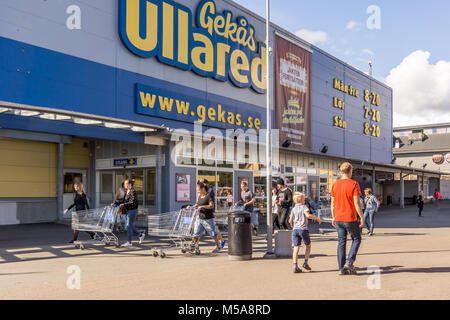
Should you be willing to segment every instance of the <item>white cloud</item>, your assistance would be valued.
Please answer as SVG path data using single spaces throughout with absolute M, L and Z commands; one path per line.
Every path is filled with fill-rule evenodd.
M 367 55 L 374 56 L 375 54 L 373 51 L 367 48 L 365 49 L 364 50 L 363 48 L 362 53 Z
M 355 52 L 351 49 L 346 49 L 344 52 L 345 55 L 349 56 L 350 55 L 354 55 Z
M 390 73 L 386 79 L 386 83 L 394 89 L 394 126 L 430 124 L 446 122 L 450 122 L 450 61 L 440 61 L 435 64 L 430 64 L 429 60 L 431 53 L 419 50 L 412 53 L 408 56 L 396 67 L 390 71 Z
M 317 45 L 315 44 L 325 43 L 329 41 L 329 37 L 327 33 L 323 31 L 314 31 L 306 29 L 302 29 L 295 32 L 297 36 L 311 43 L 312 44 Z
M 360 23 L 356 21 L 353 20 L 349 21 L 346 25 L 346 29 L 349 30 L 357 31 L 361 29 L 361 23 Z

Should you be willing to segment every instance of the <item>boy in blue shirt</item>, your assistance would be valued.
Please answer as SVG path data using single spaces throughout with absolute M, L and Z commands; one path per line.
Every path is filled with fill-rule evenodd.
M 302 271 L 298 266 L 298 256 L 300 247 L 302 240 L 305 244 L 306 248 L 305 253 L 305 260 L 303 264 L 303 268 L 311 272 L 311 268 L 308 263 L 311 251 L 311 242 L 308 227 L 308 219 L 315 220 L 321 225 L 321 220 L 310 213 L 309 209 L 305 204 L 305 195 L 296 191 L 293 198 L 295 206 L 291 211 L 289 222 L 292 228 L 292 239 L 294 246 L 293 255 L 294 273 L 301 273 Z

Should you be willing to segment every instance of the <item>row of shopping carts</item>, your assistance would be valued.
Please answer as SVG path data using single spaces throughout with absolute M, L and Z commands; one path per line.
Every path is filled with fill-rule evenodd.
M 163 244 L 159 243 L 153 247 L 152 256 L 164 258 L 166 255 L 165 251 L 173 249 L 179 249 L 183 253 L 200 254 L 200 250 L 190 246 L 190 242 L 194 233 L 195 227 L 198 220 L 198 213 L 196 208 L 185 208 L 180 210 L 166 213 L 151 215 L 144 211 L 141 211 L 141 217 L 146 217 L 147 221 L 147 235 L 151 237 L 157 237 L 159 241 L 166 240 Z M 120 226 L 122 215 L 119 214 L 118 206 L 106 206 L 106 207 L 75 212 L 72 213 L 72 229 L 74 230 L 90 232 L 93 236 L 91 240 L 82 240 L 73 242 L 77 248 L 84 250 L 85 246 L 91 244 L 99 244 L 120 246 L 118 237 L 116 233 L 121 231 L 116 228 Z M 228 217 L 227 213 L 217 214 L 215 221 L 217 225 L 226 228 L 228 223 Z M 236 210 L 235 207 L 229 210 Z
M 192 236 L 194 235 L 195 229 L 199 219 L 198 214 L 198 210 L 194 208 L 184 208 L 180 210 L 161 214 L 148 216 L 148 236 L 165 237 L 169 239 L 169 243 L 165 245 L 161 245 L 153 249 L 152 256 L 164 258 L 167 250 L 180 250 L 183 254 L 188 253 L 195 255 L 200 255 L 200 249 L 196 248 L 191 245 Z M 226 230 L 228 225 L 228 212 L 222 212 L 215 215 L 215 220 L 216 226 Z M 239 209 L 234 207 L 229 210 L 237 210 Z

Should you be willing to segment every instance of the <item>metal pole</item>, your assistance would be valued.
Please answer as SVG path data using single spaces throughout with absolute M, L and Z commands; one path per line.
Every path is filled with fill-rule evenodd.
M 96 145 L 95 141 L 91 141 L 89 142 L 90 146 L 90 158 L 89 179 L 89 185 L 90 203 L 89 201 L 90 207 L 94 207 L 95 206 L 97 202 L 96 198 L 97 196 L 96 183 Z
M 162 212 L 162 148 L 161 146 L 157 146 L 156 161 L 156 173 L 155 177 L 156 181 L 155 180 L 156 186 L 156 213 L 159 214 Z
M 405 208 L 404 195 L 404 178 L 403 173 L 401 170 L 400 177 L 400 208 L 403 209 Z
M 376 171 L 375 167 L 373 167 L 372 174 L 372 191 L 374 195 L 376 192 Z
M 63 219 L 63 198 L 64 178 L 63 172 L 64 168 L 64 164 L 63 162 L 64 156 L 64 143 L 60 142 L 58 145 L 58 155 L 57 188 L 57 220 L 60 221 Z
M 266 0 L 266 71 L 266 85 L 267 89 L 266 96 L 266 109 L 267 117 L 266 124 L 267 122 L 266 141 L 266 180 L 267 188 L 266 192 L 267 202 L 267 254 L 273 254 L 273 240 L 272 234 L 273 230 L 272 215 L 272 182 L 271 173 L 272 169 L 271 154 L 272 143 L 271 124 L 271 94 L 270 71 L 270 4 L 270 0 Z

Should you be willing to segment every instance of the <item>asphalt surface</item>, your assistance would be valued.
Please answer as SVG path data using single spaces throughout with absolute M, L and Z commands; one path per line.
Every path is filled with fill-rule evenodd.
M 444 202 L 439 205 L 433 204 L 426 206 L 423 218 L 419 218 L 415 207 L 385 209 L 377 214 L 375 235 L 371 237 L 364 235 L 356 264 L 359 274 L 355 276 L 338 276 L 336 249 L 336 233 L 321 235 L 317 232 L 317 226 L 312 223 L 312 256 L 309 262 L 314 271 L 293 275 L 291 259 L 263 259 L 266 248 L 265 235 L 254 237 L 253 246 L 253 259 L 249 261 L 229 261 L 226 250 L 216 254 L 210 253 L 214 246 L 210 238 L 201 243 L 202 254 L 198 256 L 183 254 L 178 250 L 166 250 L 166 258 L 153 258 L 153 249 L 169 244 L 164 238 L 147 238 L 142 245 L 136 245 L 131 248 L 117 248 L 113 246 L 93 245 L 81 250 L 66 242 L 72 237 L 70 227 L 54 224 L 9 226 L 0 227 L 0 299 L 212 299 L 217 300 L 240 299 L 346 299 L 450 299 L 450 202 Z M 372 265 L 376 273 L 367 273 Z M 81 239 L 88 239 L 87 235 L 80 235 Z M 121 234 L 122 241 L 126 234 Z

